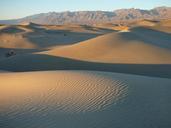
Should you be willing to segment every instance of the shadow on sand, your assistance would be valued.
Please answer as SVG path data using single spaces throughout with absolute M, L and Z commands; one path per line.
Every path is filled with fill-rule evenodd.
M 86 40 L 97 37 L 98 35 L 99 37 L 99 34 L 83 33 L 72 32 L 63 30 L 64 31 L 58 30 L 45 30 L 47 31 L 43 31 L 37 32 L 37 31 L 25 34 L 24 37 L 26 38 L 34 44 L 37 45 L 37 46 L 42 48 L 55 46 L 60 45 L 65 45 L 72 44 Z
M 124 39 L 126 41 L 139 41 L 149 44 L 164 48 L 169 49 L 171 49 L 171 34 L 170 34 L 163 32 L 162 32 L 148 28 L 142 27 L 134 27 L 136 28 L 132 28 L 130 32 L 122 33 L 120 33 L 122 39 Z
M 1 58 L 1 57 L 5 57 L 5 54 L 9 52 L 9 51 L 13 51 L 17 54 L 15 55 L 18 55 L 26 54 L 31 53 L 29 54 L 37 52 L 45 51 L 48 49 L 21 49 L 17 48 L 19 49 L 13 48 L 0 48 L 0 60 Z
M 3 33 L 10 34 L 15 34 L 20 33 L 25 31 L 14 26 L 10 27 L 12 26 L 8 27 L 7 27 L 0 30 L 0 34 L 5 34 Z
M 123 73 L 141 75 L 157 77 L 170 78 L 171 78 L 171 68 L 171 64 L 119 64 L 101 63 L 82 61 L 71 59 L 46 55 L 38 54 L 27 54 L 25 55 L 20 55 L 9 57 L 10 58 L 1 59 L 0 64 L 0 70 L 15 71 L 13 72 L 37 71 L 56 70 L 86 70 L 103 71 L 112 72 Z
M 96 31 L 97 33 L 79 32 L 74 32 L 70 30 L 65 30 L 49 29 L 41 28 L 33 26 L 28 26 L 28 28 L 33 30 L 33 32 L 26 33 L 24 36 L 26 38 L 34 44 L 42 48 L 47 47 L 49 47 L 59 45 L 63 45 L 72 44 L 87 40 L 91 39 L 104 34 L 103 30 L 106 33 L 114 32 L 113 30 L 107 29 L 94 30 L 92 27 L 82 26 L 83 29 L 92 31 Z M 98 32 L 102 32 L 103 33 L 98 33 Z

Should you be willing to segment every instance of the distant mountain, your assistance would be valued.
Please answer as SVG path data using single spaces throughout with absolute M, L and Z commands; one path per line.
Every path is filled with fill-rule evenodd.
M 164 19 L 171 19 L 171 7 L 158 7 L 150 10 L 134 9 L 135 8 L 127 9 L 121 9 L 113 11 L 86 11 L 68 12 L 70 11 L 64 12 L 59 12 L 61 13 L 55 12 L 43 13 L 34 15 L 19 19 L 13 20 L 1 20 L 0 23 L 3 24 L 19 24 L 25 22 L 32 22 L 40 24 L 47 24 L 51 25 L 66 24 L 70 23 L 77 24 L 91 24 L 109 22 L 128 21 L 132 20 L 147 19 L 153 19 L 157 20 Z

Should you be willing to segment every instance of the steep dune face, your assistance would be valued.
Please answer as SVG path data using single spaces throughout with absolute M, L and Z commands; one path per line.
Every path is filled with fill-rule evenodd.
M 169 79 L 154 78 L 142 77 L 133 75 L 115 74 L 115 73 L 84 71 L 49 71 L 45 72 L 38 72 L 16 73 L 0 73 L 0 79 L 1 83 L 0 90 L 1 95 L 0 100 L 0 126 L 5 128 L 18 127 L 30 128 L 41 127 L 57 128 L 55 127 L 70 128 L 80 127 L 83 128 L 94 127 L 101 128 L 116 127 L 121 128 L 125 127 L 132 128 L 136 127 L 141 128 L 147 127 L 145 128 L 167 127 L 171 127 L 170 118 L 171 118 L 170 111 L 171 105 L 169 101 L 171 85 L 171 80 Z
M 149 33 L 143 29 L 139 29 L 131 32 L 121 33 L 116 33 L 116 32 L 109 34 L 105 35 L 76 44 L 53 49 L 47 52 L 44 52 L 45 54 L 59 56 L 70 58 L 72 58 L 82 60 L 99 62 L 116 63 L 131 63 L 152 64 L 160 64 L 164 63 L 169 64 L 171 63 L 171 52 L 169 49 L 165 49 L 165 47 L 169 46 L 168 38 L 159 33 L 157 35 L 161 37 L 155 37 L 156 33 L 151 34 L 152 36 L 151 38 Z

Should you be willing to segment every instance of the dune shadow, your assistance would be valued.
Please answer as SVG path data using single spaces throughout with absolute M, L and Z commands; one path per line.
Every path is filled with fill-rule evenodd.
M 104 31 L 109 32 L 116 32 L 116 31 L 111 29 L 105 28 L 100 28 L 87 25 L 82 25 L 80 26 L 86 30 L 98 32 Z
M 90 62 L 71 59 L 61 57 L 57 57 L 48 55 L 36 54 L 27 54 L 25 55 L 19 55 L 4 59 L 3 58 L 0 62 L 0 70 L 12 71 L 16 72 L 35 71 L 57 70 L 87 70 L 102 71 L 113 72 L 131 74 L 141 75 L 166 78 L 171 78 L 171 68 L 171 64 L 120 64 L 102 63 Z
M 0 34 L 4 33 L 9 34 L 15 34 L 20 33 L 25 31 L 14 26 L 13 27 L 9 26 L 11 27 L 7 27 L 0 30 Z
M 39 52 L 47 50 L 45 49 L 23 49 L 9 48 L 0 48 L 0 57 L 6 57 L 6 53 L 10 52 L 8 51 L 13 51 L 17 54 L 15 55 L 20 55 L 25 54 Z
M 97 36 L 101 34 L 84 33 L 76 32 L 72 32 L 68 30 L 52 30 L 38 29 L 40 30 L 36 30 L 32 32 L 25 34 L 24 37 L 28 39 L 31 42 L 39 47 L 43 48 L 46 47 L 50 47 L 60 45 L 65 45 L 72 44 L 83 41 L 93 38 L 97 37 Z
M 149 28 L 141 27 L 134 27 L 136 28 L 132 28 L 130 32 L 124 33 L 120 33 L 121 37 L 122 38 L 127 41 L 141 41 L 145 43 L 153 45 L 164 48 L 169 49 L 171 49 L 171 34 L 155 30 Z

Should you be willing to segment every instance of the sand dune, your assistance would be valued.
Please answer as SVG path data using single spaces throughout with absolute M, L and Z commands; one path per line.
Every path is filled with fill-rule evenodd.
M 108 33 L 114 31 L 110 28 L 106 27 L 102 28 L 104 27 L 94 26 L 85 25 L 71 24 L 66 24 L 64 25 L 54 25 L 56 26 L 52 25 L 45 25 L 46 30 L 47 29 L 54 30 L 65 30 L 73 32 L 82 33 L 86 33 L 99 34 L 103 34 Z
M 169 99 L 171 86 L 170 88 L 171 81 L 170 79 L 152 78 L 112 73 L 103 72 L 81 71 L 49 71 L 45 72 L 38 72 L 16 73 L 0 73 L 0 79 L 1 83 L 0 90 L 1 95 L 0 100 L 0 119 L 1 117 L 0 126 L 5 128 L 18 127 L 30 128 L 41 127 L 56 128 L 54 127 L 72 128 L 79 127 L 83 128 L 92 127 L 103 128 L 114 127 L 121 128 L 126 127 L 130 128 L 134 127 L 143 128 L 149 128 L 164 127 L 169 128 L 171 125 L 170 120 L 171 116 L 169 111 L 171 106 Z
M 4 27 L 0 29 L 0 33 L 14 34 L 20 33 L 24 32 L 24 30 L 18 27 L 13 25 L 8 25 L 10 26 L 7 25 L 5 26 Z
M 101 74 L 96 76 L 96 73 L 90 73 L 66 71 L 60 71 L 58 72 L 49 72 L 21 73 L 11 73 L 1 74 L 0 79 L 2 86 L 0 90 L 2 95 L 1 99 L 1 103 L 4 102 L 1 107 L 6 106 L 5 108 L 10 108 L 5 105 L 8 104 L 14 104 L 17 102 L 27 102 L 27 99 L 34 100 L 29 103 L 31 105 L 35 103 L 36 97 L 41 97 L 40 105 L 53 104 L 57 107 L 56 109 L 60 111 L 76 112 L 97 111 L 103 109 L 110 104 L 122 98 L 125 94 L 126 89 L 126 85 L 121 81 L 105 77 Z M 37 79 L 39 78 L 46 78 L 45 80 Z M 6 82 L 6 78 L 9 79 L 9 82 Z M 29 82 L 24 82 L 26 78 Z M 21 103 L 25 105 L 29 105 L 26 103 Z M 16 97 L 13 100 L 12 97 Z M 27 97 L 30 95 L 32 97 Z M 46 104 L 43 102 L 47 102 Z M 13 110 L 13 107 L 11 106 Z
M 33 48 L 36 48 L 37 46 L 31 42 L 26 38 L 21 35 L 9 34 L 1 34 L 0 37 L 0 47 L 3 48 L 26 48 L 24 49 L 28 48 L 26 49 L 31 48 L 29 49 Z
M 156 26 L 151 27 L 152 29 L 160 31 L 165 32 L 170 34 L 171 32 L 171 20 L 162 20 L 155 25 Z
M 16 47 L 18 48 L 12 48 L 15 51 L 16 55 L 11 57 L 6 57 L 5 54 L 9 52 L 11 48 L 1 48 L 0 51 L 0 70 L 13 71 L 24 71 L 59 70 L 93 70 L 115 72 L 133 74 L 152 76 L 163 77 L 171 78 L 170 77 L 171 72 L 167 69 L 171 67 L 171 53 L 170 51 L 171 47 L 170 42 L 171 38 L 170 34 L 151 29 L 147 27 L 137 27 L 129 28 L 130 32 L 115 32 L 107 34 L 100 36 L 95 34 L 89 33 L 79 33 L 67 32 L 67 35 L 63 36 L 63 31 L 59 31 L 58 28 L 60 26 L 44 26 L 50 29 L 39 29 L 25 25 L 18 26 L 19 27 L 25 28 L 34 32 L 29 32 L 23 29 L 25 33 L 13 34 L 1 34 L 0 40 L 10 40 L 5 43 L 1 43 L 0 45 L 4 45 L 4 47 Z M 30 42 L 34 44 L 36 48 L 30 48 L 24 49 Z M 78 27 L 82 27 L 76 24 L 73 28 Z M 63 45 L 68 44 L 67 46 L 59 46 L 59 44 Z M 56 31 L 51 31 L 50 27 L 51 27 Z M 12 42 L 16 42 L 16 44 Z
M 129 29 L 129 27 L 125 25 L 121 24 L 117 23 L 119 24 L 108 23 L 105 23 L 101 24 L 95 24 L 94 26 L 105 29 L 107 29 L 105 28 L 110 29 L 116 31 L 128 31 Z
M 41 26 L 42 26 L 44 25 L 34 23 L 32 22 L 23 22 L 19 24 L 23 26 L 29 26 L 31 27 L 36 26 L 34 27 L 38 26 L 36 27 Z
M 171 128 L 170 120 L 171 116 L 171 105 L 170 101 L 171 97 L 170 91 L 171 85 L 171 51 L 170 21 L 162 21 L 158 22 L 147 20 L 141 20 L 133 24 L 114 24 L 108 23 L 94 26 L 70 24 L 64 25 L 42 25 L 31 23 L 25 23 L 18 25 L 1 25 L 0 28 L 0 117 L 0 128 L 111 128 Z M 11 50 L 13 54 L 8 56 Z
M 3 48 L 21 48 L 25 49 L 36 48 L 37 46 L 28 40 L 24 35 L 24 34 L 28 32 L 32 32 L 32 30 L 24 27 L 22 26 L 7 25 L 5 26 L 4 27 L 0 29 L 0 47 Z
M 171 69 L 171 64 L 120 64 L 104 63 L 94 62 L 82 61 L 66 58 L 53 56 L 40 54 L 29 54 L 31 53 L 23 55 L 21 54 L 17 55 L 6 58 L 2 58 L 0 61 L 0 70 L 11 71 L 15 72 L 34 71 L 38 71 L 57 70 L 84 70 L 103 71 L 114 72 L 132 74 L 142 75 L 149 76 L 167 78 L 171 78 L 171 71 L 167 69 Z
M 158 23 L 162 26 L 171 27 L 171 20 L 167 19 L 169 20 L 162 20 Z
M 129 25 L 134 26 L 148 26 L 149 27 L 157 25 L 159 22 L 160 21 L 150 20 L 144 19 L 142 20 L 134 21 L 129 23 Z
M 113 30 L 104 29 L 100 29 L 89 26 L 69 27 L 65 26 L 61 26 L 60 28 L 56 26 L 45 26 L 32 23 L 28 23 L 28 24 L 15 25 L 3 26 L 0 28 L 0 47 L 5 48 L 47 48 L 60 45 L 64 45 L 76 43 L 82 41 L 96 37 L 99 35 L 107 33 L 112 31 Z
M 29 49 L 23 48 L 16 48 L 18 49 L 14 48 L 0 48 L 0 59 L 5 59 L 9 58 L 5 55 L 11 51 L 14 51 L 15 55 L 11 55 L 14 56 L 23 55 L 28 54 L 32 54 L 37 52 L 46 51 L 46 49 L 35 49 L 27 48 Z
M 130 30 L 132 31 L 131 32 L 123 33 L 116 33 L 116 32 L 109 34 L 105 35 L 92 39 L 72 45 L 53 49 L 47 52 L 42 53 L 45 54 L 56 56 L 60 56 L 79 60 L 83 60 L 96 62 L 117 63 L 129 63 L 150 64 L 171 64 L 171 51 L 169 50 L 170 46 L 170 41 L 169 43 L 170 36 L 166 34 L 167 35 L 160 33 L 144 28 L 134 28 Z M 147 32 L 150 31 L 151 33 Z

